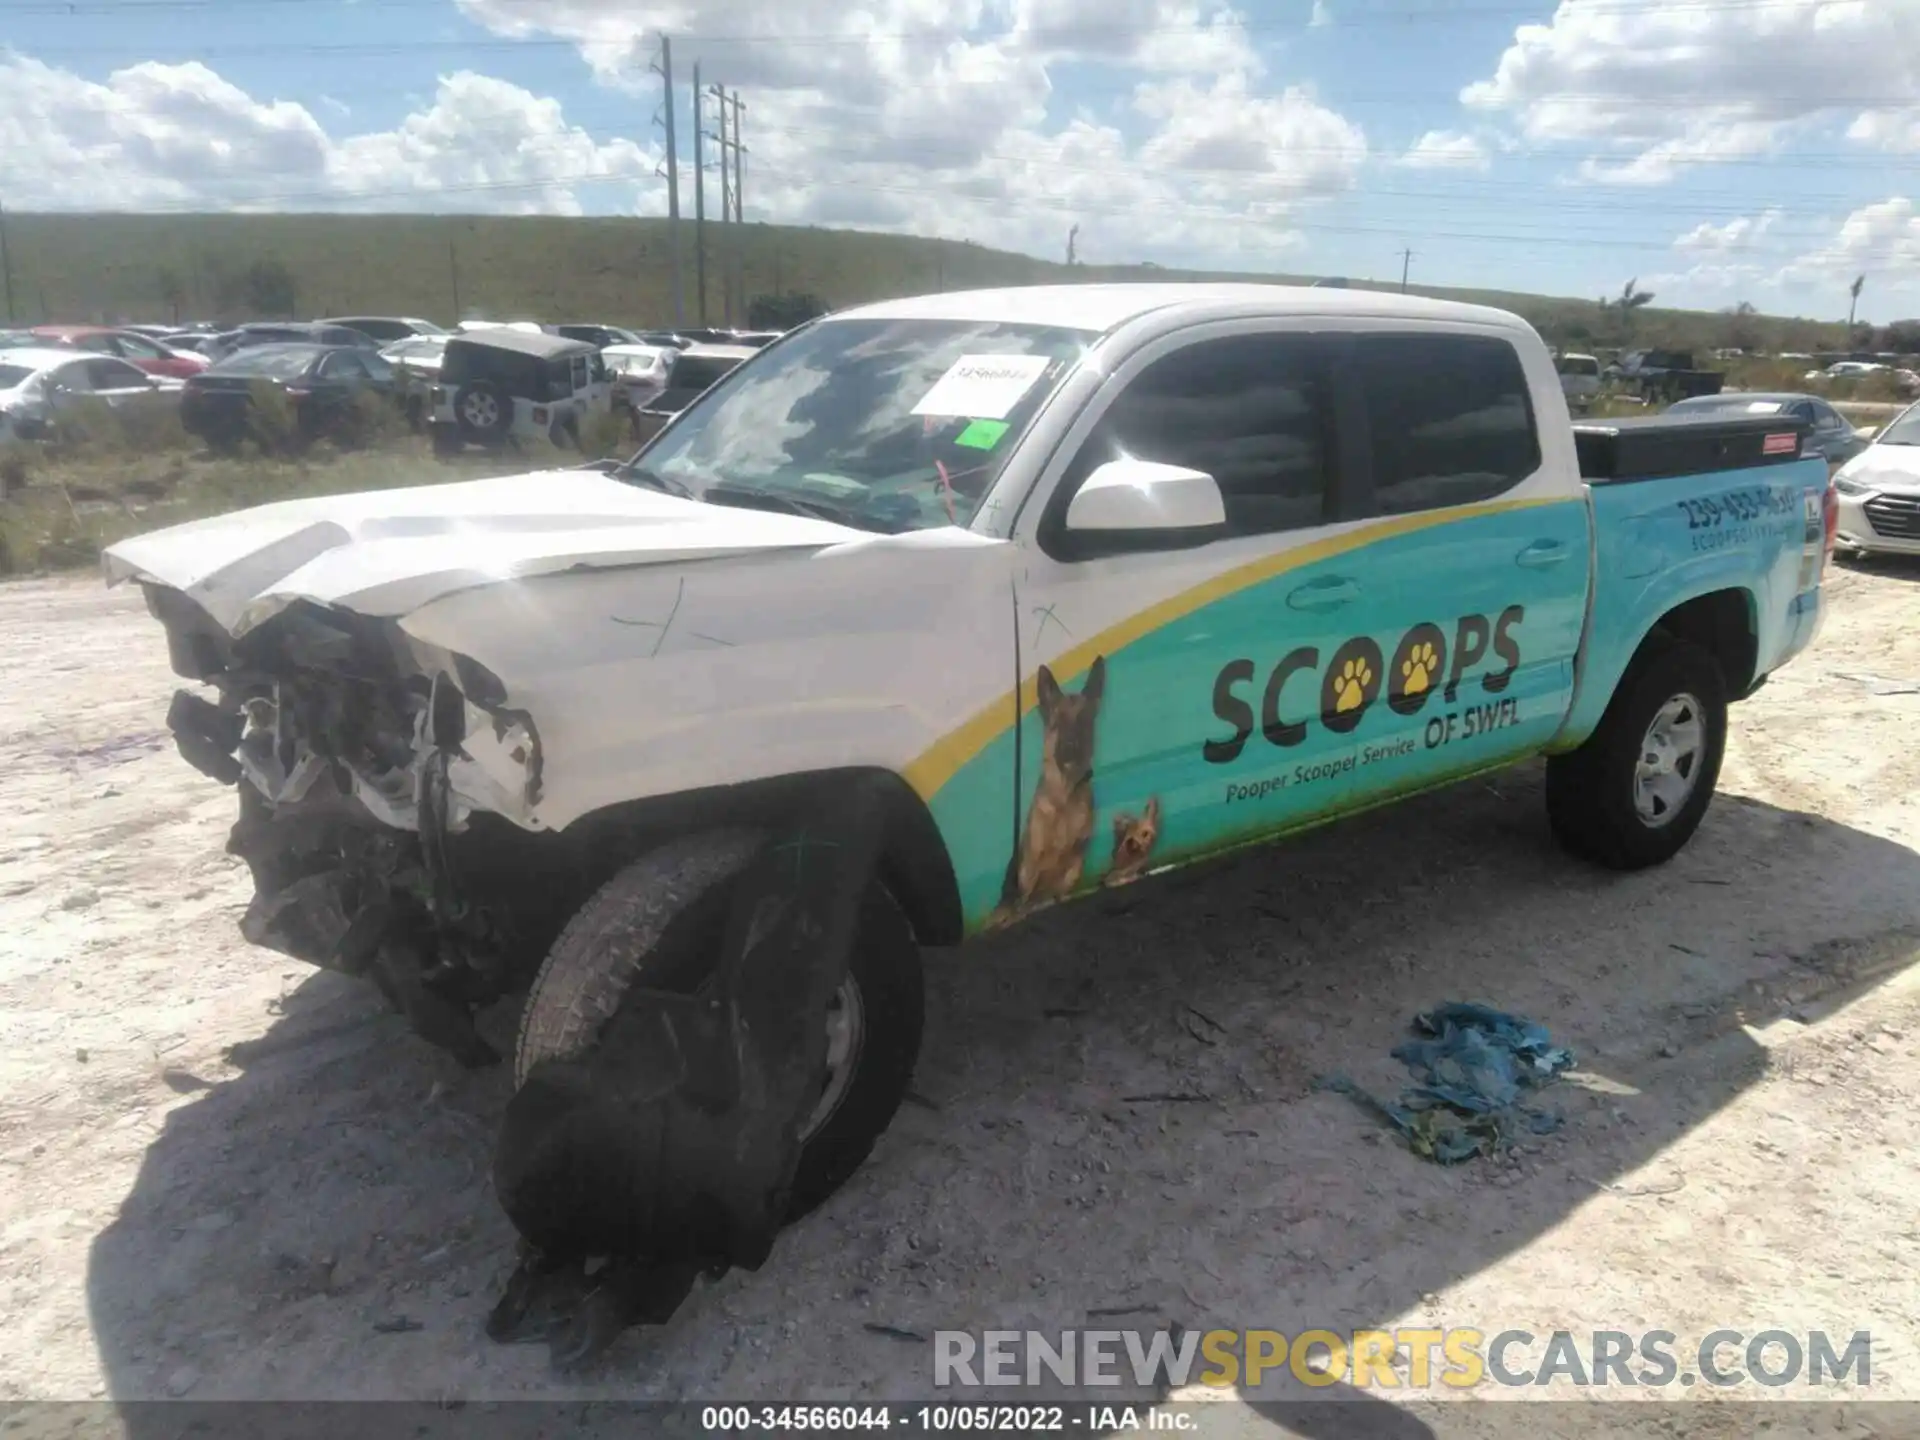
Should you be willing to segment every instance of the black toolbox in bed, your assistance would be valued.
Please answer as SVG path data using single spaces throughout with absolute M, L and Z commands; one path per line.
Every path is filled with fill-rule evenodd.
M 1622 419 L 1580 420 L 1573 427 L 1581 477 L 1593 483 L 1619 482 L 1792 463 L 1802 457 L 1803 442 L 1810 429 L 1808 422 L 1788 415 L 1721 411 L 1696 415 L 1662 415 Z

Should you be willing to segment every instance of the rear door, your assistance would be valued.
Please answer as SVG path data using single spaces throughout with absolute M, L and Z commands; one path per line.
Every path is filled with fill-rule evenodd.
M 1406 331 L 1357 336 L 1352 374 L 1366 457 L 1356 476 L 1364 510 L 1380 522 L 1381 541 L 1366 550 L 1364 626 L 1377 646 L 1370 658 L 1382 673 L 1382 701 L 1354 733 L 1358 798 L 1369 801 L 1510 760 L 1543 746 L 1559 728 L 1570 702 L 1589 585 L 1588 514 L 1568 444 L 1544 443 L 1527 367 L 1513 342 L 1501 332 Z M 1540 356 L 1538 384 L 1552 385 L 1551 373 Z

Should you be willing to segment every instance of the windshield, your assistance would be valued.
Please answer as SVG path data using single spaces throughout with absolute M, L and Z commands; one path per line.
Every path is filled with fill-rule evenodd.
M 1019 324 L 911 319 L 830 321 L 816 325 L 745 363 L 674 421 L 633 463 L 638 475 L 702 498 L 713 488 L 816 507 L 861 528 L 898 531 L 966 523 L 1047 394 L 1095 338 L 1092 332 Z
M 248 348 L 221 362 L 216 368 L 220 375 L 258 375 L 281 378 L 302 374 L 312 362 L 315 352 L 309 347 L 268 345 Z
M 703 390 L 715 384 L 739 365 L 740 361 L 734 357 L 681 354 L 674 363 L 670 378 L 674 389 Z
M 35 372 L 29 367 L 7 364 L 0 364 L 0 390 L 11 390 L 31 379 Z
M 1920 405 L 1914 405 L 1905 410 L 1882 430 L 1875 443 L 1884 445 L 1913 446 L 1920 445 Z

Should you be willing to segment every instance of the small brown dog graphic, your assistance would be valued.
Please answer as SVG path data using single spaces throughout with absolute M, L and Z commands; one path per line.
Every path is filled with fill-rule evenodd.
M 1141 817 L 1125 813 L 1115 816 L 1112 822 L 1114 842 L 1112 863 L 1103 880 L 1106 886 L 1117 886 L 1138 878 L 1148 869 L 1152 850 L 1157 840 L 1160 827 L 1160 809 L 1157 796 L 1149 799 Z
M 1093 773 L 1096 721 L 1104 689 L 1104 657 L 1094 659 L 1079 693 L 1064 692 L 1047 666 L 1038 667 L 1037 698 L 1044 734 L 1041 772 L 1002 903 L 992 921 L 1002 925 L 1035 906 L 1071 895 L 1080 882 L 1094 823 Z

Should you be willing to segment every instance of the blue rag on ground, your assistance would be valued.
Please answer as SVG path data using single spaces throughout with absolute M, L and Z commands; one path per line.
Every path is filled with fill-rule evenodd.
M 1416 1036 L 1391 1052 L 1408 1067 L 1413 1079 L 1395 1102 L 1382 1101 L 1340 1075 L 1321 1077 L 1315 1087 L 1346 1094 L 1393 1126 L 1415 1153 L 1441 1164 L 1452 1164 L 1505 1147 L 1519 1133 L 1546 1134 L 1558 1128 L 1562 1117 L 1521 1103 L 1524 1097 L 1551 1083 L 1575 1062 L 1570 1050 L 1554 1044 L 1546 1027 L 1483 1005 L 1454 1002 L 1415 1016 Z

